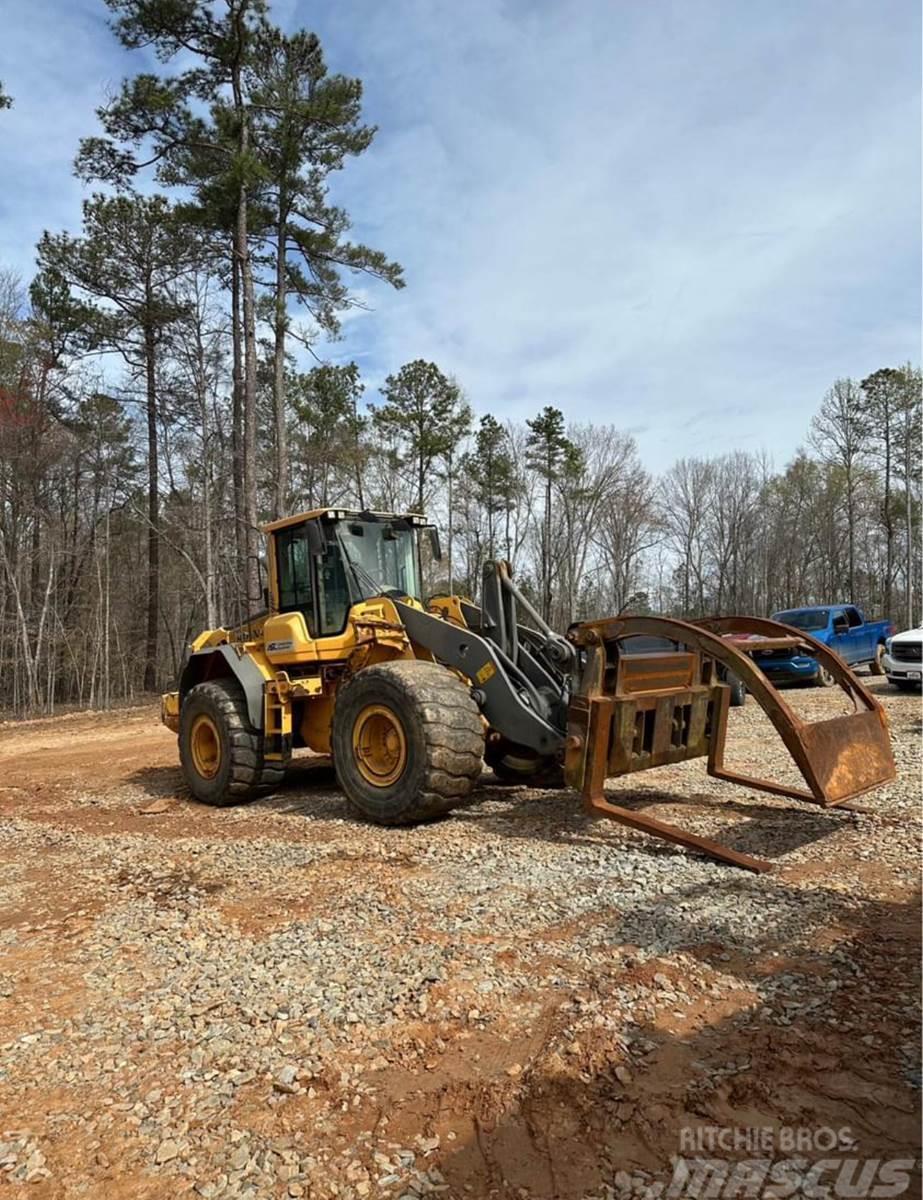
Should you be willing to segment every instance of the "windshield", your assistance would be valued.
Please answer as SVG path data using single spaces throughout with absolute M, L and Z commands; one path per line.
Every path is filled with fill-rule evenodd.
M 829 615 L 829 609 L 813 609 L 812 610 L 790 611 L 783 611 L 774 614 L 773 619 L 783 623 L 805 631 L 814 631 L 826 629 L 828 625 Z
M 338 536 L 345 556 L 364 595 L 371 596 L 388 589 L 420 599 L 414 531 L 400 522 L 348 521 L 338 526 Z

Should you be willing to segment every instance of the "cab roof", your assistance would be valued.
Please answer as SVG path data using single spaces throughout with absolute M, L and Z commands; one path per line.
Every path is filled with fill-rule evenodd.
M 300 524 L 310 519 L 345 520 L 403 520 L 415 525 L 422 526 L 427 524 L 426 518 L 421 514 L 409 513 L 397 513 L 337 508 L 324 508 L 312 510 L 280 519 L 261 525 L 262 532 L 267 533 Z

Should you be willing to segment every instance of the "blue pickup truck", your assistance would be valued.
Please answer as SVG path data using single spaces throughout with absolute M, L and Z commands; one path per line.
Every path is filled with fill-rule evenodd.
M 868 664 L 873 674 L 884 674 L 882 661 L 886 641 L 895 631 L 894 625 L 887 621 L 867 622 L 861 610 L 851 604 L 818 607 L 806 607 L 773 613 L 773 619 L 807 633 L 833 650 L 852 668 Z M 820 686 L 829 686 L 835 681 L 813 656 L 787 650 L 779 650 L 753 654 L 753 661 L 773 683 L 804 681 Z

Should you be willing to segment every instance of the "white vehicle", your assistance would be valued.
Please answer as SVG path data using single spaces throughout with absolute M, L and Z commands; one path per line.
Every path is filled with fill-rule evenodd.
M 916 628 L 897 634 L 887 639 L 882 665 L 890 683 L 902 690 L 919 689 L 923 675 L 923 625 Z

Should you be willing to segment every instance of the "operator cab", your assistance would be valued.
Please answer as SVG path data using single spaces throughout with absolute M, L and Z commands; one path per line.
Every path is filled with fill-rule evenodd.
M 419 535 L 422 530 L 433 531 L 423 517 L 413 514 L 402 515 L 327 509 L 294 516 L 263 527 L 270 540 L 271 600 L 274 611 L 302 613 L 310 637 L 321 638 L 341 633 L 346 627 L 349 610 L 354 603 L 383 595 L 422 599 Z M 434 552 L 438 558 L 438 543 L 433 539 Z

